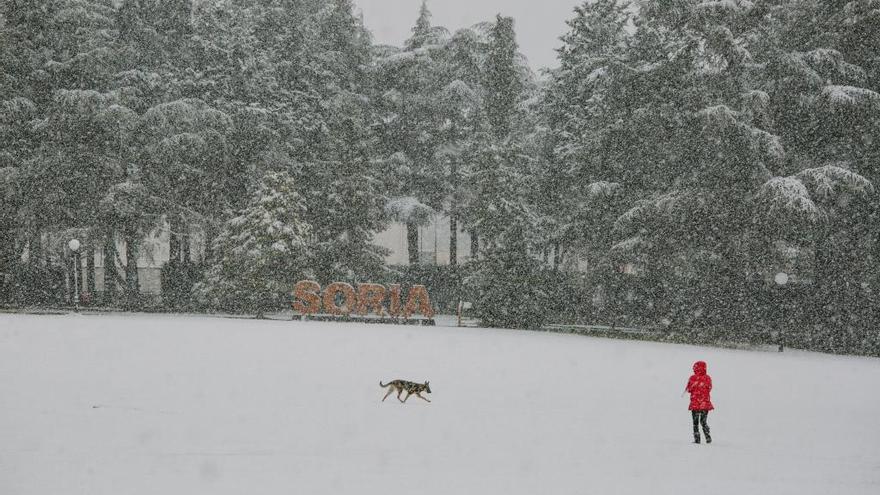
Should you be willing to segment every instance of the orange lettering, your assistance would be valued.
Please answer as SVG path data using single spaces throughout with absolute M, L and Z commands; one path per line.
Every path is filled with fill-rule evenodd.
M 294 297 L 293 310 L 305 314 L 312 314 L 319 313 L 321 309 L 321 300 L 318 294 L 321 289 L 320 285 L 316 282 L 312 281 L 301 281 L 296 284 L 294 291 Z
M 353 287 L 346 283 L 336 282 L 327 286 L 323 295 L 323 303 L 325 311 L 334 315 L 349 315 L 355 308 L 357 298 Z M 345 301 L 343 306 L 336 306 L 336 294 L 340 292 L 343 293 Z
M 394 317 L 399 316 L 401 307 L 401 286 L 398 284 L 389 285 L 390 293 L 389 314 Z
M 365 315 L 371 310 L 377 315 L 384 316 L 384 310 L 382 304 L 385 297 L 386 290 L 384 286 L 376 284 L 359 284 L 358 289 L 358 314 Z
M 404 311 L 404 317 L 407 318 L 417 311 L 426 317 L 431 318 L 434 313 L 429 298 L 428 293 L 425 287 L 421 285 L 414 285 L 410 290 L 407 302 Z

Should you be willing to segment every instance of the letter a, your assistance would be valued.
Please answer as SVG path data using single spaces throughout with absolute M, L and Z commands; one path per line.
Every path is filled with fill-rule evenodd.
M 413 285 L 410 291 L 404 311 L 404 317 L 407 318 L 417 311 L 417 307 L 419 312 L 427 318 L 431 318 L 434 314 L 430 301 L 427 290 L 423 285 Z

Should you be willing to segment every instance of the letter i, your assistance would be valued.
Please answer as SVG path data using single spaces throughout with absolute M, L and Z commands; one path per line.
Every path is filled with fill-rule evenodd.
M 390 291 L 390 295 L 389 314 L 394 317 L 399 316 L 401 308 L 401 286 L 398 284 L 394 284 L 389 286 Z

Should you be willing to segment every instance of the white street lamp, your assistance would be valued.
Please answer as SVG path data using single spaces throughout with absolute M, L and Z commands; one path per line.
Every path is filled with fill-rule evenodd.
M 73 252 L 74 264 L 74 308 L 75 312 L 78 312 L 79 296 L 78 271 L 79 271 L 79 255 L 78 251 L 81 245 L 79 240 L 75 239 L 71 239 L 68 244 L 69 249 Z
M 775 275 L 774 279 L 775 283 L 779 286 L 783 286 L 787 284 L 789 280 L 789 277 L 787 273 L 783 272 L 780 272 Z

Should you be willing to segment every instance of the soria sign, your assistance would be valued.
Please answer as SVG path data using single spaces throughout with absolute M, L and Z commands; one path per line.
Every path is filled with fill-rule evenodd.
M 314 281 L 306 280 L 297 283 L 294 290 L 293 309 L 305 315 L 324 313 L 341 316 L 373 314 L 384 317 L 388 316 L 408 318 L 416 314 L 420 314 L 430 319 L 434 314 L 426 287 L 420 285 L 415 285 L 411 287 L 403 305 L 402 285 L 394 284 L 387 287 L 377 284 L 359 284 L 356 289 L 350 284 L 339 282 L 331 283 L 322 292 L 320 284 Z

